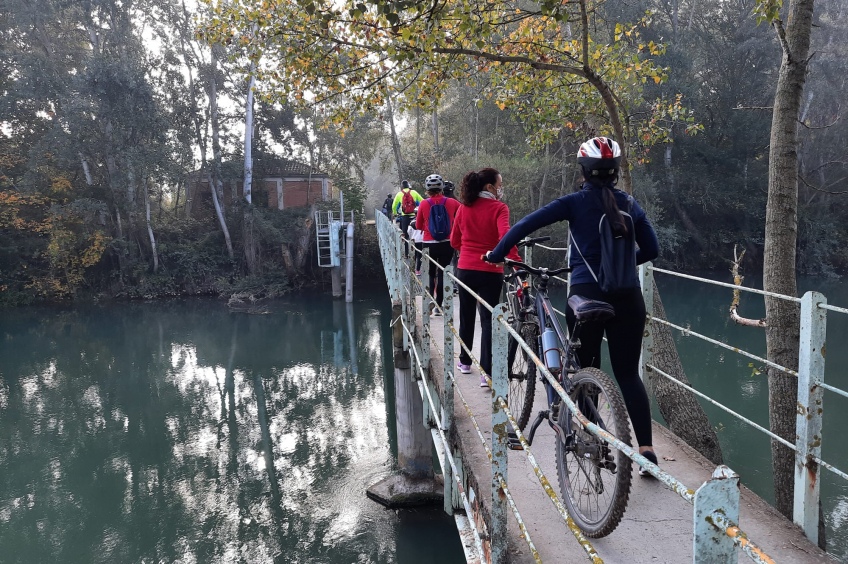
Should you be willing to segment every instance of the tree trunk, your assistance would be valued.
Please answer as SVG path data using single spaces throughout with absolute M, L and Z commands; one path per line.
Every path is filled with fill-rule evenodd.
M 433 165 L 435 170 L 438 170 L 441 165 L 440 151 L 439 140 L 439 132 L 438 111 L 437 107 L 432 114 L 432 126 L 434 145 L 434 161 Z
M 395 159 L 398 176 L 398 184 L 400 185 L 404 178 L 403 164 L 399 140 L 395 126 L 391 98 L 387 95 L 386 100 L 387 110 L 387 114 L 389 122 L 391 137 L 392 147 Z M 420 151 L 420 134 L 417 143 L 417 145 Z
M 244 208 L 243 219 L 243 242 L 246 265 L 250 275 L 255 276 L 259 272 L 258 255 L 258 246 L 255 236 L 254 211 L 252 207 L 252 177 L 253 173 L 252 150 L 252 142 L 254 122 L 254 95 L 253 91 L 255 80 L 254 74 L 255 70 L 255 63 L 251 62 L 246 100 L 245 113 L 244 166 L 243 198 L 248 205 Z
M 82 166 L 87 186 L 93 186 L 93 180 L 88 163 L 81 151 L 78 154 L 81 161 Z
M 717 436 L 695 395 L 654 372 L 648 372 L 647 384 L 656 398 L 660 411 L 670 430 L 715 464 L 723 464 L 723 457 Z M 664 372 L 689 385 L 678 354 L 671 329 L 666 325 L 656 322 L 652 322 L 654 345 L 654 365 Z M 654 317 L 661 319 L 667 319 L 658 289 L 654 286 Z
M 220 166 L 221 160 L 221 152 L 219 136 L 219 121 L 217 99 L 217 58 L 214 45 L 212 48 L 209 90 L 210 115 L 213 141 L 213 171 L 210 175 L 210 185 L 216 214 L 223 233 L 228 254 L 230 260 L 234 260 L 234 254 L 231 240 L 219 196 L 223 191 Z
M 253 91 L 255 79 L 253 74 L 255 69 L 255 64 L 251 63 L 245 112 L 245 128 L 244 151 L 244 170 L 243 197 L 248 204 L 252 204 L 252 176 L 253 172 L 252 151 L 253 121 L 254 123 L 253 106 Z
M 143 182 L 146 218 L 146 224 L 149 240 L 151 245 L 153 265 L 153 271 L 154 273 L 158 272 L 159 263 L 156 242 L 153 230 L 152 231 L 150 204 L 148 181 L 146 177 Z
M 258 274 L 260 270 L 259 259 L 259 246 L 256 239 L 255 228 L 255 208 L 252 206 L 246 206 L 243 213 L 243 235 L 245 259 L 248 272 L 252 277 Z
M 421 112 L 420 107 L 416 107 L 416 161 L 420 161 L 421 157 Z
M 607 82 L 591 67 L 588 53 L 589 45 L 589 26 L 586 0 L 580 0 L 581 17 L 582 21 L 583 63 L 583 73 L 588 82 L 595 88 L 602 98 L 617 140 L 621 148 L 622 153 L 620 167 L 620 189 L 632 195 L 632 180 L 629 163 L 629 146 L 625 128 L 622 123 L 617 100 Z
M 766 214 L 764 257 L 764 287 L 766 291 L 792 296 L 797 296 L 796 261 L 798 189 L 798 120 L 807 69 L 814 0 L 792 0 L 789 4 L 786 29 L 780 20 L 773 21 L 783 52 L 774 100 L 769 159 L 769 184 Z M 798 365 L 799 319 L 799 304 L 766 296 L 766 339 L 768 360 L 794 370 Z M 792 443 L 795 442 L 797 379 L 775 368 L 768 368 L 770 430 Z M 772 462 L 776 508 L 785 516 L 792 519 L 794 488 L 794 454 L 791 450 L 772 439 Z

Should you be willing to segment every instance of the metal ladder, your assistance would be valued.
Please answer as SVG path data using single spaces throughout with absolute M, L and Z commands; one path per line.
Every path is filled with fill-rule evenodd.
M 315 216 L 317 243 L 318 263 L 319 267 L 336 267 L 341 266 L 342 261 L 346 255 L 346 239 L 341 232 L 343 221 L 342 214 L 337 211 L 316 211 Z M 354 222 L 353 212 L 349 212 L 349 221 Z
M 319 267 L 333 267 L 333 241 L 331 235 L 332 212 L 315 211 L 316 219 L 317 249 Z

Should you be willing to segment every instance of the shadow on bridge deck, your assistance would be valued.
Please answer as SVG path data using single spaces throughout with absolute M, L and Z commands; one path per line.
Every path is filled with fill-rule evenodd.
M 633 485 L 624 519 L 609 537 L 591 540 L 599 556 L 608 564 L 681 563 L 693 561 L 693 507 L 655 479 L 639 477 L 634 463 Z M 524 452 L 510 450 L 507 482 L 523 520 L 543 562 L 558 563 L 584 562 L 588 560 L 585 552 L 574 538 L 542 488 Z M 836 562 L 833 558 L 809 542 L 800 529 L 742 485 L 740 526 L 755 543 L 778 563 L 809 563 Z M 491 465 L 478 435 L 458 397 L 455 402 L 455 432 L 451 434 L 454 449 L 460 451 L 469 483 L 487 516 L 491 505 Z M 660 458 L 660 466 L 694 490 L 708 480 L 715 466 L 655 421 L 654 426 L 654 444 Z M 473 411 L 489 445 L 491 445 L 491 390 L 479 387 L 479 370 L 475 367 L 470 375 L 457 374 L 458 385 Z M 559 495 L 554 456 L 554 432 L 544 423 L 536 434 L 532 451 L 546 476 Z M 443 342 L 442 317 L 435 317 L 431 328 L 432 340 L 431 369 L 432 379 L 441 394 L 443 362 L 435 347 Z M 510 562 L 534 562 L 526 541 L 522 540 L 515 517 L 509 512 Z M 544 386 L 537 385 L 533 414 L 545 407 Z M 479 326 L 475 338 L 474 354 L 479 355 Z M 739 562 L 751 562 L 747 555 L 738 550 Z M 453 309 L 458 312 L 458 299 Z

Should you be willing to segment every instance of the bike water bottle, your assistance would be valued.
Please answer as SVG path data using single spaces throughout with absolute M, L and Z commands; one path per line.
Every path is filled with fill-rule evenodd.
M 553 373 L 558 374 L 561 369 L 560 351 L 558 345 L 557 333 L 548 327 L 542 334 L 541 338 L 542 342 L 543 358 L 548 369 Z

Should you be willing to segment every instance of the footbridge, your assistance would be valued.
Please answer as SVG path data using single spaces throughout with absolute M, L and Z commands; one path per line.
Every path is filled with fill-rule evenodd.
M 653 315 L 653 275 L 684 276 L 647 265 L 640 270 L 648 310 L 641 369 L 654 372 L 717 405 L 793 450 L 796 458 L 794 519 L 786 519 L 744 486 L 745 479 L 726 466 L 716 466 L 660 425 L 654 422 L 654 444 L 660 456 L 660 467 L 652 464 L 631 447 L 590 423 L 586 429 L 621 451 L 634 462 L 632 486 L 624 518 L 612 535 L 597 540 L 584 535 L 568 514 L 558 484 L 555 457 L 555 435 L 547 425 L 540 426 L 531 446 L 518 428 L 508 397 L 507 352 L 509 338 L 521 339 L 509 324 L 504 303 L 493 308 L 493 367 L 486 388 L 480 388 L 479 333 L 471 352 L 476 367 L 472 376 L 454 372 L 461 343 L 454 315 L 459 301 L 445 298 L 440 316 L 430 315 L 433 300 L 427 291 L 427 264 L 421 277 L 414 275 L 398 230 L 379 212 L 375 221 L 393 309 L 392 322 L 398 438 L 398 474 L 368 489 L 369 496 L 391 506 L 422 499 L 443 500 L 444 511 L 455 518 L 468 562 L 503 563 L 507 562 L 710 563 L 742 562 L 821 563 L 836 560 L 817 547 L 819 515 L 819 475 L 823 470 L 847 480 L 847 474 L 821 458 L 822 395 L 825 391 L 847 397 L 846 392 L 823 383 L 826 321 L 827 313 L 847 314 L 848 310 L 828 305 L 824 296 L 813 291 L 800 298 L 779 296 L 801 304 L 801 366 L 782 369 L 798 378 L 797 438 L 794 443 L 781 438 L 711 398 L 709 390 L 697 390 L 652 365 L 653 329 L 658 322 L 769 365 L 769 361 L 697 333 L 697 328 L 682 327 Z M 553 383 L 555 379 L 529 346 L 521 341 L 542 377 Z M 450 298 L 459 283 L 449 266 L 444 273 L 444 294 Z M 537 386 L 534 413 L 545 406 L 544 386 Z M 577 409 L 559 385 L 556 390 L 572 411 Z M 432 464 L 434 449 L 441 467 L 434 480 Z M 638 466 L 645 467 L 655 479 L 637 477 Z M 524 449 L 509 449 L 511 431 Z M 766 294 L 749 288 L 697 279 L 701 281 Z

